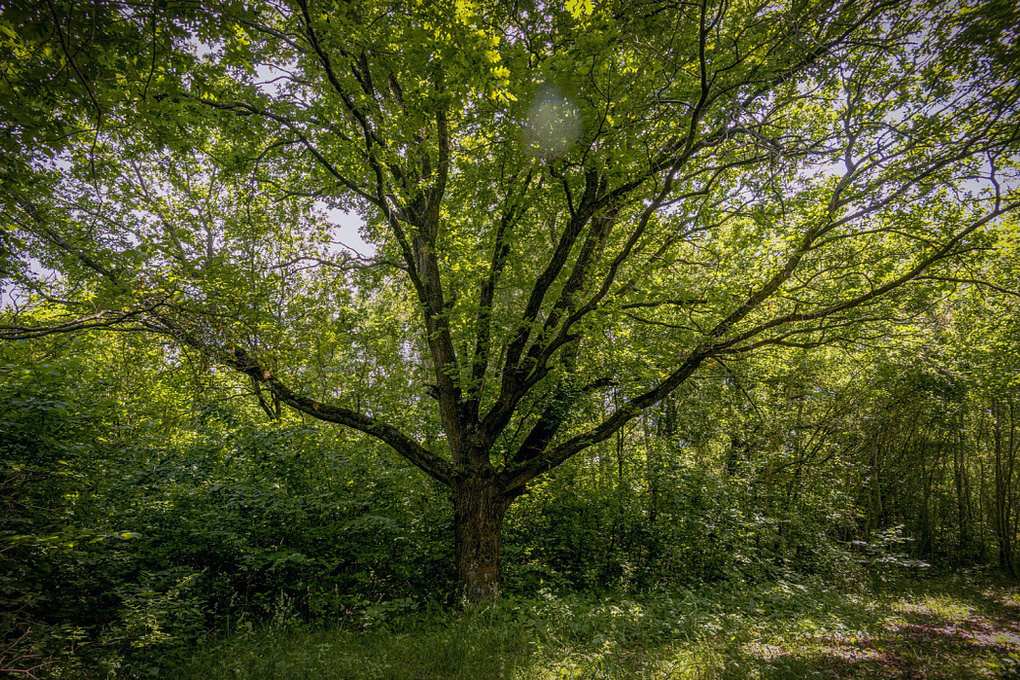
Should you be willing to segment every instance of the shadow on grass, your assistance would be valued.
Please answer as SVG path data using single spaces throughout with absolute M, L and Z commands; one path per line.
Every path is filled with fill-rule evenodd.
M 1020 678 L 1020 596 L 1016 587 L 1005 586 L 978 588 L 957 579 L 932 584 L 916 583 L 902 590 L 876 594 L 867 603 L 848 597 L 844 606 L 860 605 L 860 609 L 838 612 L 828 630 L 812 635 L 781 635 L 770 644 L 752 641 L 730 655 L 732 666 L 723 677 L 799 678 L 804 677 L 922 679 Z
M 807 587 L 783 583 L 743 590 L 710 589 L 679 593 L 597 599 L 580 595 L 505 601 L 492 610 L 469 613 L 439 612 L 393 621 L 387 630 L 264 631 L 231 638 L 198 651 L 191 663 L 166 675 L 175 678 L 325 678 L 402 680 L 440 678 L 531 680 L 578 678 L 878 678 L 909 679 L 1020 678 L 1020 590 L 1015 586 L 953 578 L 881 588 L 867 593 L 841 593 L 819 586 Z

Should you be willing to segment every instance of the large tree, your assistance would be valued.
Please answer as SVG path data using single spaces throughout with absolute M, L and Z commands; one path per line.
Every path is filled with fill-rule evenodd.
M 1012 3 L 941 3 L 880 0 L 506 2 L 324 1 L 61 3 L 10 3 L 0 16 L 3 204 L 0 267 L 9 287 L 0 337 L 13 339 L 95 328 L 151 333 L 239 373 L 272 417 L 281 405 L 377 438 L 453 492 L 458 577 L 466 600 L 485 600 L 499 592 L 500 536 L 504 513 L 531 481 L 613 434 L 689 380 L 708 361 L 747 354 L 765 346 L 850 342 L 861 324 L 900 318 L 969 275 L 965 263 L 1017 209 L 1017 60 Z M 331 219 L 340 211 L 362 215 L 369 253 L 343 247 Z

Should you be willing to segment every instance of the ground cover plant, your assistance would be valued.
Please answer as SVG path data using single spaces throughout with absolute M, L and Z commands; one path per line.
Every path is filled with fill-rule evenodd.
M 353 620 L 337 628 L 321 630 L 267 628 L 238 634 L 202 648 L 176 677 L 197 678 L 513 678 L 517 679 L 578 678 L 1006 678 L 1020 675 L 1020 588 L 993 578 L 943 577 L 848 589 L 780 582 L 741 590 L 730 586 L 666 593 L 586 595 L 546 593 L 534 599 L 507 598 L 497 605 L 466 613 L 435 612 L 395 619 Z

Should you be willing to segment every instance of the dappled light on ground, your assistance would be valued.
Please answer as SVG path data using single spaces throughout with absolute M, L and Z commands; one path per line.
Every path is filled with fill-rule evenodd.
M 740 589 L 715 589 L 594 598 L 546 593 L 531 599 L 507 598 L 495 607 L 462 614 L 447 611 L 385 622 L 372 627 L 313 632 L 255 633 L 221 642 L 197 658 L 186 678 L 326 677 L 395 679 L 454 678 L 502 678 L 518 680 L 627 678 L 657 679 L 888 678 L 892 680 L 928 680 L 1020 677 L 1020 620 L 1016 584 L 977 583 L 960 577 L 841 592 L 816 584 L 809 586 L 783 583 Z
M 757 639 L 745 644 L 741 651 L 749 659 L 757 663 L 757 675 L 761 677 L 797 677 L 798 671 L 806 676 L 850 678 L 981 678 L 1014 677 L 1020 658 L 1020 622 L 1015 605 L 1015 591 L 1003 590 L 977 592 L 956 589 L 953 594 L 911 594 L 883 601 L 880 597 L 847 599 L 848 610 L 833 620 L 828 629 L 806 634 L 782 633 L 767 642 Z M 850 623 L 860 628 L 854 631 L 840 631 Z M 853 605 L 862 607 L 854 612 Z

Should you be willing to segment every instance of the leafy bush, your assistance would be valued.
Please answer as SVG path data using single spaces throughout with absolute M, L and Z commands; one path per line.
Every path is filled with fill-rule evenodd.
M 58 364 L 4 368 L 0 378 L 7 399 L 0 402 L 0 450 L 3 469 L 5 546 L 0 555 L 0 601 L 3 605 L 0 633 L 9 665 L 22 656 L 27 665 L 56 659 L 65 673 L 84 666 L 131 674 L 208 632 L 273 621 L 336 620 L 356 612 L 367 621 L 410 609 L 423 599 L 444 600 L 451 591 L 452 536 L 443 499 L 386 451 L 296 422 L 264 422 L 214 401 L 190 396 L 159 420 L 136 414 L 126 420 L 118 391 L 71 360 Z

